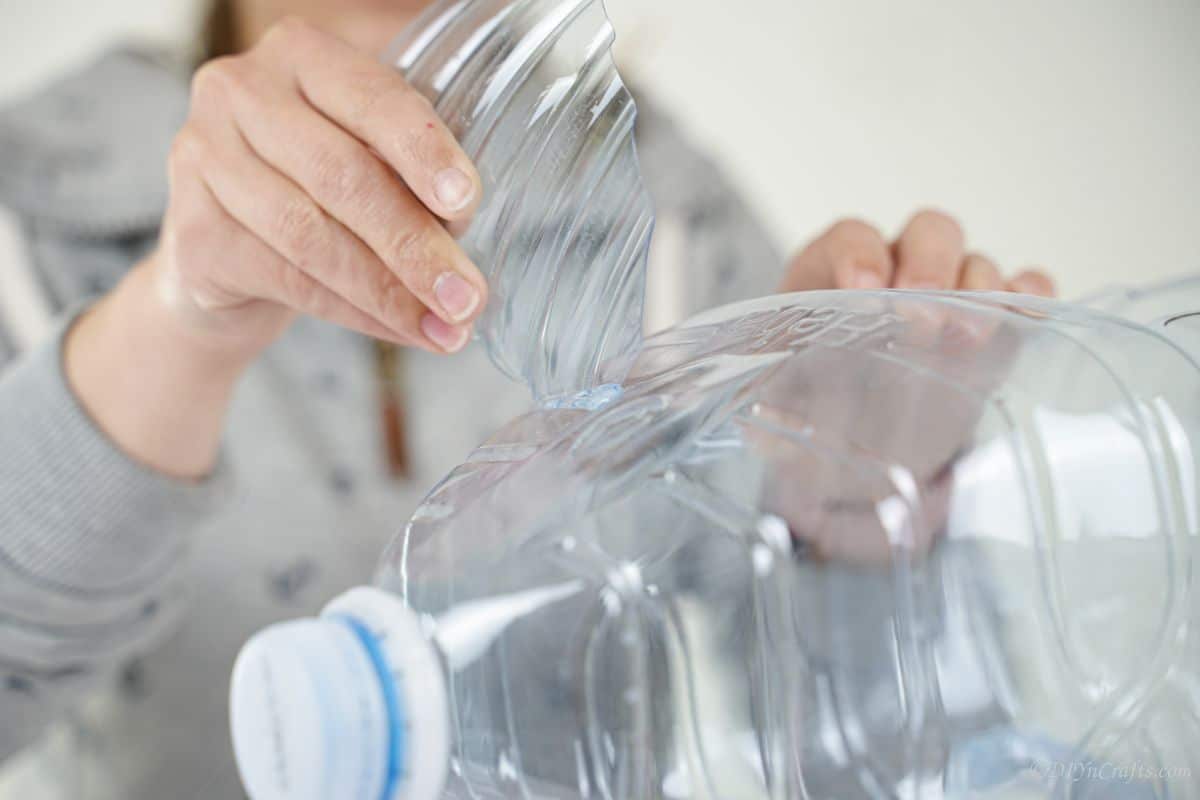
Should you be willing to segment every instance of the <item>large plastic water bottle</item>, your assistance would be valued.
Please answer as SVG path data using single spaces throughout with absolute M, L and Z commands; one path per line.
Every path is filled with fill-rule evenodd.
M 1200 278 L 1152 292 L 1111 293 L 1084 307 L 1006 295 L 822 292 L 770 297 L 716 310 L 639 342 L 640 288 L 650 217 L 629 137 L 633 109 L 606 56 L 611 33 L 597 2 L 473 2 L 436 5 L 399 48 L 397 59 L 466 141 L 491 191 L 467 243 L 499 291 L 482 331 L 497 361 L 533 387 L 535 408 L 503 429 L 434 489 L 384 557 L 377 584 L 338 597 L 320 617 L 273 626 L 248 642 L 234 670 L 231 709 L 239 767 L 252 800 L 495 798 L 650 800 L 658 798 L 1200 798 L 1200 532 L 1200 313 Z

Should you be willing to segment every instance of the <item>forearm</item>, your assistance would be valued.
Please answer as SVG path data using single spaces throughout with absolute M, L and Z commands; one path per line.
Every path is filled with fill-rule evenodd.
M 42 726 L 90 684 L 126 658 L 149 647 L 185 601 L 179 579 L 186 535 L 221 504 L 223 469 L 201 480 L 177 480 L 166 474 L 197 475 L 211 471 L 222 419 L 235 376 L 194 355 L 170 328 L 150 321 L 160 312 L 151 304 L 137 302 L 139 273 L 76 323 L 68 337 L 60 333 L 0 372 L 0 720 L 0 758 L 35 737 Z M 71 338 L 82 398 L 68 386 L 64 361 L 64 337 Z M 176 450 L 187 450 L 187 458 L 175 460 Z M 140 320 L 145 329 L 125 327 Z
M 148 648 L 186 600 L 179 579 L 186 535 L 220 503 L 222 478 L 219 474 L 202 481 L 177 481 L 128 457 L 96 426 L 66 383 L 61 334 L 31 351 L 0 374 L 0 721 L 0 758 L 36 737 L 43 725 L 83 690 L 126 658 Z M 109 373 L 133 384 L 125 358 L 114 356 L 108 330 L 91 343 L 110 365 Z M 162 399 L 164 372 L 179 381 L 179 366 L 167 365 L 149 384 L 156 388 L 147 394 Z M 221 402 L 197 403 L 214 419 L 221 415 Z M 210 450 L 218 434 L 210 432 L 195 451 Z M 125 412 L 110 408 L 101 412 L 110 419 L 126 420 Z M 115 302 L 89 318 L 100 320 L 120 306 Z M 104 389 L 101 405 L 114 399 L 112 390 Z M 131 409 L 143 408 L 142 398 L 133 398 Z M 169 440 L 173 434 L 160 433 L 156 440 Z M 130 355 L 144 351 L 130 343 Z M 154 420 L 170 417 L 155 410 Z M 211 432 L 221 423 L 209 422 Z
M 209 474 L 216 460 L 226 415 L 236 381 L 252 357 L 233 346 L 191 328 L 161 297 L 150 260 L 133 269 L 117 288 L 76 321 L 65 342 L 65 369 L 72 391 L 99 429 L 128 457 L 167 476 L 195 480 Z

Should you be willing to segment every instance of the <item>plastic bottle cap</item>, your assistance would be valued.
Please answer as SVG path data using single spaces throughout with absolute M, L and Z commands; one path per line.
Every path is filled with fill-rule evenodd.
M 244 648 L 235 665 L 231 690 L 231 720 L 234 749 L 243 782 L 252 800 L 294 800 L 342 797 L 366 800 L 382 799 L 388 764 L 388 710 L 369 655 L 350 626 L 328 619 L 309 619 L 273 626 L 255 636 Z
M 358 588 L 332 602 L 320 619 L 306 619 L 275 625 L 255 635 L 244 647 L 234 666 L 230 699 L 232 738 L 238 769 L 251 800 L 434 800 L 442 790 L 448 759 L 448 720 L 444 678 L 435 652 L 424 636 L 417 618 L 396 599 L 377 589 Z

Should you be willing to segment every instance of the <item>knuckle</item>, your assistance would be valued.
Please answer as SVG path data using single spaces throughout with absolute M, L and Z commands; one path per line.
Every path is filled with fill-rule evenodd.
M 276 224 L 279 235 L 294 257 L 303 259 L 307 262 L 313 258 L 323 242 L 323 219 L 321 214 L 312 202 L 304 198 L 285 203 L 279 210 Z
M 317 29 L 309 22 L 299 15 L 288 15 L 273 25 L 264 36 L 262 43 L 269 46 L 276 45 L 287 47 L 293 47 L 305 44 L 312 40 L 317 33 Z
M 405 118 L 419 124 L 413 124 L 410 128 L 414 133 L 413 139 L 441 144 L 443 139 L 439 117 L 430 99 L 410 86 L 407 82 L 402 79 L 391 89 L 391 97 L 396 104 L 399 114 Z M 433 123 L 431 128 L 424 123 Z
M 192 96 L 194 105 L 203 105 L 209 102 L 222 100 L 241 81 L 241 75 L 236 57 L 221 57 L 207 62 L 197 70 L 192 79 Z
M 428 236 L 423 226 L 413 225 L 405 225 L 396 230 L 388 239 L 382 255 L 385 263 L 392 271 L 401 276 L 409 275 L 415 272 L 425 256 Z
M 341 204 L 353 198 L 361 189 L 366 173 L 362 160 L 351 153 L 347 152 L 349 148 L 322 148 L 312 155 L 314 188 L 319 197 L 331 203 Z
M 406 285 L 400 280 L 392 276 L 383 279 L 376 295 L 378 299 L 380 318 L 389 322 L 390 326 L 394 327 L 394 321 L 401 321 L 407 325 L 410 311 L 414 306 L 414 297 Z
M 455 143 L 442 135 L 439 131 L 427 129 L 422 125 L 413 125 L 403 144 L 403 152 L 407 158 L 418 164 L 428 165 L 427 169 L 434 174 L 444 168 L 458 165 L 460 161 Z M 470 169 L 465 172 L 470 175 Z
M 207 62 L 198 68 L 192 78 L 191 86 L 193 98 L 197 98 L 211 93 L 220 86 L 221 82 L 222 65 L 223 59 L 219 58 Z

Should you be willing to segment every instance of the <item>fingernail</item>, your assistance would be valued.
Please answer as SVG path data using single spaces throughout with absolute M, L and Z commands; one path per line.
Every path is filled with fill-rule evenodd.
M 854 272 L 853 279 L 853 287 L 859 289 L 878 289 L 885 288 L 884 282 L 881 276 L 876 271 L 868 269 L 859 269 Z
M 455 326 L 447 323 L 435 315 L 427 313 L 422 319 L 420 325 L 422 331 L 427 338 L 448 353 L 453 353 L 462 349 L 467 343 L 470 333 L 470 328 L 466 326 Z
M 457 273 L 448 272 L 441 275 L 434 284 L 434 293 L 438 301 L 449 316 L 456 321 L 460 321 L 470 316 L 476 309 L 480 301 L 480 293 L 471 283 Z
M 474 184 L 466 174 L 457 168 L 447 168 L 438 173 L 435 179 L 435 191 L 439 201 L 447 211 L 457 211 L 467 206 L 472 199 L 474 191 Z

